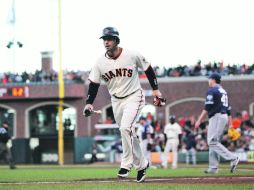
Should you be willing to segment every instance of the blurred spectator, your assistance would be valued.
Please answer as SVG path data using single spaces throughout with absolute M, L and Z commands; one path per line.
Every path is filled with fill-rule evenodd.
M 225 65 L 224 61 L 218 62 L 214 62 L 213 64 L 210 62 L 206 64 L 205 63 L 201 64 L 202 60 L 198 60 L 196 65 L 185 66 L 187 65 L 172 67 L 168 67 L 170 68 L 156 66 L 154 67 L 155 73 L 158 77 L 170 77 L 193 76 L 208 76 L 213 72 L 217 72 L 224 76 L 229 75 L 247 75 L 254 74 L 254 63 L 251 65 L 244 64 L 240 65 Z M 37 70 L 33 73 L 27 73 L 25 70 L 22 74 L 8 72 L 0 73 L 0 84 L 4 85 L 8 83 L 33 83 L 44 82 L 46 83 L 51 82 L 58 81 L 58 73 L 54 71 L 46 72 L 41 70 Z M 70 71 L 64 70 L 64 81 L 69 82 L 84 83 L 88 77 L 89 71 Z M 139 77 L 146 80 L 146 76 L 144 72 L 139 71 Z
M 23 72 L 22 74 L 6 72 L 7 73 L 0 73 L 0 84 L 17 83 L 30 83 L 45 82 L 43 83 L 58 81 L 58 75 L 56 71 L 46 72 L 41 70 L 37 70 L 33 73 L 31 73 Z M 65 82 L 71 82 L 84 83 L 85 79 L 86 81 L 87 76 L 86 72 L 76 71 L 78 72 L 70 71 L 64 71 L 64 77 L 63 77 Z
M 158 134 L 162 132 L 162 129 L 161 122 L 157 120 L 157 121 L 154 122 L 155 133 Z
M 154 129 L 151 125 L 149 121 L 147 121 L 147 118 L 141 116 L 139 120 L 139 124 L 140 124 L 137 134 L 139 135 L 140 143 L 144 156 L 149 161 L 151 167 L 151 152 L 153 144 L 154 143 L 152 137 L 154 133 Z
M 106 124 L 112 124 L 113 122 L 112 118 L 111 117 L 107 117 L 107 119 L 103 122 Z
M 232 119 L 232 124 L 233 128 L 235 128 L 236 129 L 241 127 L 241 121 L 242 123 L 241 118 L 241 114 L 240 113 L 236 113 L 236 117 Z
M 195 153 L 198 151 L 208 151 L 208 147 L 206 139 L 207 137 L 207 128 L 208 122 L 206 121 L 202 122 L 198 130 L 194 130 L 193 126 L 195 122 L 195 116 L 193 115 L 189 117 L 178 117 L 178 123 L 181 124 L 181 128 L 183 131 L 182 137 L 179 142 L 182 144 L 182 152 L 187 153 L 188 159 L 186 156 L 186 163 L 195 163 L 196 158 L 195 157 Z M 246 111 L 241 111 L 236 113 L 232 120 L 232 125 L 241 133 L 241 137 L 236 141 L 232 142 L 227 135 L 227 128 L 225 129 L 222 144 L 232 151 L 239 152 L 254 150 L 254 118 L 249 116 L 249 113 Z M 155 134 L 154 142 L 151 150 L 160 153 L 165 149 L 165 143 L 164 145 L 165 138 L 163 134 L 161 123 L 158 120 L 153 122 Z M 143 127 L 136 133 L 142 137 Z M 152 118 L 149 113 L 147 117 Z M 162 159 L 164 161 L 164 155 Z
M 165 138 L 163 134 L 161 133 L 159 134 L 157 134 L 154 139 L 154 147 L 153 151 L 158 152 L 160 156 L 160 161 L 162 164 L 163 160 L 163 156 L 164 146 Z
M 112 144 L 111 149 L 110 156 L 110 160 L 113 164 L 115 161 L 120 162 L 121 158 L 121 155 L 123 151 L 122 148 L 122 143 L 121 139 L 120 139 L 116 141 Z
M 172 169 L 173 169 L 177 168 L 178 156 L 178 147 L 181 142 L 179 139 L 181 139 L 182 129 L 180 125 L 176 122 L 176 119 L 174 115 L 173 115 L 169 117 L 171 118 L 170 119 L 169 123 L 165 126 L 164 131 L 165 136 L 167 140 L 166 141 L 166 145 L 164 151 L 164 156 L 163 160 L 162 165 L 164 168 L 167 168 L 168 164 L 168 153 L 172 150 L 173 157 L 172 164 Z
M 186 125 L 185 120 L 185 118 L 183 117 L 179 117 L 178 120 L 179 125 L 182 127 L 184 127 Z
M 198 61 L 194 68 L 191 76 L 200 76 L 201 74 L 201 68 L 202 70 L 201 64 L 201 60 L 198 60 Z
M 202 139 L 200 135 L 198 136 L 197 136 L 196 140 L 197 144 L 196 142 L 196 147 L 197 151 L 207 151 L 208 150 L 208 146 L 205 139 Z
M 159 66 L 155 66 L 154 69 L 155 73 L 157 77 L 165 77 L 166 73 L 166 68 L 165 67 L 161 68 Z
M 196 163 L 196 144 L 195 135 L 193 133 L 190 129 L 186 128 L 184 131 L 185 135 L 183 139 L 183 143 L 185 144 L 186 152 L 186 164 L 189 164 L 190 162 L 190 158 L 191 160 L 193 165 L 197 164 Z
M 90 162 L 88 163 L 93 163 L 98 161 L 97 156 L 97 146 L 95 142 L 92 146 L 92 153 L 91 151 L 92 156 Z
M 2 126 L 0 128 L 0 161 L 1 159 L 3 160 L 7 163 L 9 164 L 10 169 L 16 169 L 16 167 L 13 159 L 11 150 L 8 148 L 7 143 L 11 138 L 8 133 L 8 130 L 9 126 L 8 122 L 4 121 L 2 124 Z

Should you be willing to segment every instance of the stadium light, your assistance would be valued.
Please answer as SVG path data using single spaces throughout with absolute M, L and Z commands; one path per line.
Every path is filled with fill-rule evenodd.
M 13 41 L 9 41 L 7 45 L 5 46 L 9 49 L 13 47 L 13 45 L 17 44 L 16 45 L 20 48 L 24 47 L 23 46 L 23 42 L 22 44 L 20 41 L 17 41 L 15 44 L 14 39 Z
M 21 41 L 16 41 L 16 28 L 15 30 L 16 22 L 16 15 L 15 4 L 15 0 L 12 0 L 12 4 L 10 10 L 9 9 L 8 19 L 7 17 L 8 21 L 7 23 L 12 27 L 12 40 L 10 40 L 6 46 L 8 49 L 12 49 L 13 55 L 12 54 L 13 68 L 13 72 L 15 72 L 15 57 L 16 57 L 15 53 L 16 47 L 21 48 L 23 47 L 23 43 L 19 42 Z

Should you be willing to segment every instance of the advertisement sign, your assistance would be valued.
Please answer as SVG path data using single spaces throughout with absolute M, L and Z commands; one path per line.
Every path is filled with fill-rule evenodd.
M 13 86 L 11 87 L 0 87 L 0 99 L 6 99 L 21 98 L 25 98 L 29 97 L 29 89 L 26 85 L 25 87 L 23 86 Z

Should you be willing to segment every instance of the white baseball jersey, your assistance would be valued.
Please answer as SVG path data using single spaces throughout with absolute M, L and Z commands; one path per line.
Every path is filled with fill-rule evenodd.
M 165 126 L 164 130 L 164 134 L 165 133 L 168 139 L 171 138 L 178 139 L 178 135 L 181 134 L 182 134 L 181 126 L 177 123 L 175 123 L 173 124 L 169 123 Z
M 173 157 L 172 164 L 172 168 L 177 168 L 177 164 L 178 156 L 177 149 L 179 142 L 178 135 L 182 133 L 181 126 L 177 123 L 176 122 L 173 124 L 169 123 L 165 126 L 164 131 L 167 137 L 167 140 L 164 152 L 164 156 L 163 160 L 162 165 L 164 168 L 167 168 L 168 162 L 168 153 L 172 150 Z
M 150 65 L 142 55 L 135 51 L 127 50 L 123 48 L 121 53 L 116 59 L 112 59 L 108 58 L 104 55 L 99 58 L 92 69 L 89 76 L 89 80 L 93 82 L 98 83 L 105 82 L 112 98 L 111 99 L 114 116 L 116 122 L 119 126 L 119 129 L 121 134 L 123 151 L 122 156 L 121 167 L 130 170 L 134 166 L 138 170 L 146 168 L 148 162 L 145 158 L 143 154 L 140 146 L 139 141 L 135 132 L 135 124 L 138 117 L 145 103 L 145 96 L 140 84 L 138 69 L 139 68 L 145 71 Z
M 120 56 L 116 59 L 109 59 L 104 55 L 99 58 L 94 66 L 91 71 L 89 76 L 89 80 L 96 83 L 100 83 L 101 81 L 105 82 L 108 88 L 110 94 L 119 97 L 124 97 L 136 91 L 141 88 L 139 79 L 138 68 L 140 68 L 145 71 L 149 67 L 150 63 L 146 61 L 146 59 L 139 53 L 135 51 L 125 50 L 127 49 L 122 49 Z

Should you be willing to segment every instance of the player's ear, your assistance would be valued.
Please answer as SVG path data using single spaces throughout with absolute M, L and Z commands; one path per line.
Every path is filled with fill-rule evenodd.
M 115 37 L 115 41 L 117 45 L 120 44 L 120 39 L 117 37 Z

